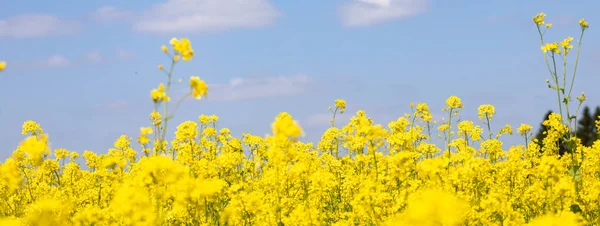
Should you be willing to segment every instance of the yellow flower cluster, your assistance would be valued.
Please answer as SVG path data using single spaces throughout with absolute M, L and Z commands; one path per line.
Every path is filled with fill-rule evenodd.
M 570 157 L 557 158 L 557 145 L 541 148 L 534 141 L 527 146 L 519 145 L 504 149 L 499 139 L 483 139 L 481 127 L 470 121 L 461 121 L 455 129 L 460 136 L 452 140 L 451 155 L 439 155 L 440 149 L 427 141 L 429 135 L 423 133 L 424 124 L 410 123 L 420 115 L 406 115 L 389 124 L 388 128 L 377 125 L 360 110 L 346 126 L 329 128 L 317 146 L 297 141 L 303 130 L 288 112 L 279 114 L 272 124 L 273 135 L 265 138 L 246 134 L 242 139 L 234 138 L 226 128 L 217 130 L 218 117 L 202 115 L 197 121 L 186 121 L 178 126 L 168 152 L 148 151 L 140 156 L 128 136 L 120 136 L 107 154 L 83 153 L 84 165 L 78 163 L 79 154 L 63 149 L 55 149 L 52 156 L 46 134 L 31 135 L 43 129 L 33 121 L 24 122 L 24 130 L 28 136 L 6 161 L 0 165 L 0 218 L 0 225 L 33 224 L 50 221 L 55 225 L 179 225 L 185 224 L 212 225 L 312 225 L 316 224 L 341 225 L 546 225 L 550 222 L 562 222 L 566 225 L 589 225 L 599 221 L 600 181 L 596 174 L 600 169 L 600 142 L 588 147 L 580 146 L 576 155 L 587 155 L 575 181 L 569 173 Z M 565 132 L 559 115 L 553 114 L 544 124 L 551 128 L 544 143 L 554 142 L 557 136 Z M 151 142 L 151 127 L 141 127 L 138 142 L 143 151 Z M 531 126 L 523 124 L 517 130 L 522 134 L 531 131 Z M 510 126 L 504 126 L 498 133 L 512 133 Z M 422 114 L 432 114 L 426 108 L 420 107 Z M 152 123 L 160 117 L 154 112 Z M 569 212 L 574 208 L 579 209 L 576 213 Z
M 159 103 L 163 101 L 169 101 L 170 99 L 165 92 L 165 88 L 163 84 L 164 83 L 160 83 L 158 88 L 151 91 L 151 97 L 155 103 Z
M 149 114 L 150 127 L 141 127 L 136 146 L 130 136 L 120 136 L 105 154 L 85 150 L 82 154 L 50 146 L 49 137 L 36 121 L 25 121 L 21 133 L 26 136 L 10 157 L 0 163 L 0 225 L 229 225 L 511 225 L 599 225 L 600 219 L 600 140 L 588 147 L 573 139 L 571 151 L 559 156 L 559 144 L 564 135 L 571 132 L 560 114 L 553 114 L 542 124 L 548 128 L 542 142 L 531 142 L 531 126 L 523 123 L 516 129 L 526 143 L 507 147 L 500 138 L 513 135 L 513 128 L 508 124 L 493 133 L 490 122 L 495 112 L 494 106 L 486 104 L 479 107 L 477 112 L 489 136 L 483 136 L 484 128 L 473 121 L 460 119 L 459 111 L 464 105 L 459 97 L 451 96 L 445 101 L 449 119 L 438 126 L 439 134 L 432 133 L 431 129 L 436 123 L 426 103 L 410 104 L 412 114 L 406 114 L 384 126 L 377 124 L 362 110 L 357 111 L 347 124 L 338 128 L 334 124 L 326 130 L 316 145 L 299 141 L 304 132 L 299 123 L 286 111 L 276 116 L 271 126 L 272 134 L 264 137 L 246 134 L 236 139 L 228 128 L 218 128 L 219 116 L 200 115 L 197 121 L 184 121 L 175 128 L 173 140 L 165 139 L 169 120 L 172 116 L 167 104 L 171 72 L 165 87 L 162 83 L 150 93 L 157 107 L 162 101 L 165 109 L 162 114 L 156 109 Z M 194 54 L 188 39 L 172 39 L 172 45 L 177 55 L 188 61 Z M 197 77 L 191 76 L 189 95 L 198 98 L 207 95 L 208 85 Z M 338 109 L 342 113 L 346 108 L 346 101 L 338 99 L 331 108 L 334 120 Z M 536 25 L 544 24 L 544 13 L 533 18 Z M 433 138 L 444 136 L 444 147 L 434 144 Z M 570 38 L 561 43 L 563 50 L 570 49 Z M 580 26 L 587 28 L 587 22 L 580 22 Z
M 173 47 L 173 48 L 177 55 L 175 56 L 180 56 L 184 59 L 182 60 L 189 61 L 193 57 L 194 53 L 190 43 L 189 39 L 185 38 L 182 38 L 179 40 L 175 38 L 170 39 L 170 43 Z M 166 52 L 167 52 L 165 47 L 161 48 Z

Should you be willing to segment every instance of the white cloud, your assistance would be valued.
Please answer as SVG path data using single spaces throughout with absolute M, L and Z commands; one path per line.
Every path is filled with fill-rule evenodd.
M 144 32 L 155 33 L 172 33 L 217 31 L 236 28 L 261 27 L 272 24 L 279 13 L 267 0 L 168 0 L 167 2 L 155 5 L 137 18 L 133 25 L 135 30 Z
M 111 6 L 105 6 L 98 9 L 92 13 L 90 15 L 91 18 L 97 21 L 111 21 L 115 20 L 130 19 L 133 15 L 134 17 L 134 13 L 130 11 Z
M 102 56 L 99 52 L 95 51 L 90 51 L 92 52 L 89 52 L 84 55 L 84 59 L 88 62 L 93 63 L 101 63 L 103 61 L 103 57 Z
M 312 81 L 307 75 L 296 75 L 294 76 L 281 76 L 261 78 L 233 78 L 228 84 L 209 84 L 209 93 L 206 100 L 221 101 L 234 101 L 256 99 L 271 97 L 292 96 L 304 93 L 308 88 Z
M 71 66 L 72 64 L 72 62 L 68 59 L 65 57 L 61 55 L 52 55 L 45 60 L 41 61 L 38 62 L 38 65 L 44 67 L 64 67 Z
M 79 22 L 60 19 L 53 15 L 39 14 L 25 14 L 6 19 L 0 19 L 0 37 L 27 38 L 44 37 L 54 35 L 64 35 L 76 32 L 81 26 Z
M 429 0 L 353 0 L 343 5 L 339 9 L 339 14 L 344 25 L 349 26 L 365 26 L 408 17 L 416 15 L 425 11 L 429 4 Z
M 129 51 L 122 49 L 117 49 L 116 51 L 119 58 L 119 59 L 124 60 L 131 60 L 135 59 L 135 55 Z

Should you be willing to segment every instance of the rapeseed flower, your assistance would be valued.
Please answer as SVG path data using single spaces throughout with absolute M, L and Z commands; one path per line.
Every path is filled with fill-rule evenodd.
M 544 24 L 544 19 L 546 15 L 547 14 L 541 13 L 540 13 L 533 17 L 534 24 L 535 22 L 537 25 L 541 25 Z
M 588 22 L 585 21 L 583 17 L 578 23 L 581 27 L 582 29 L 586 29 L 590 27 L 589 26 Z
M 195 76 L 191 76 L 190 81 L 190 87 L 192 90 L 192 96 L 197 99 L 201 99 L 202 96 L 206 96 L 208 91 L 208 86 L 204 81 L 199 79 L 199 77 Z
M 161 83 L 160 82 L 158 89 L 153 89 L 151 92 L 151 97 L 155 103 L 159 103 L 163 101 L 169 101 L 170 99 L 166 94 L 164 85 Z

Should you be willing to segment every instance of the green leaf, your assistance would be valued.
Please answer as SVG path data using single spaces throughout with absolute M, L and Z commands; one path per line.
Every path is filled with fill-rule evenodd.
M 581 213 L 582 211 L 579 205 L 577 204 L 572 204 L 570 207 L 570 211 L 574 213 Z
M 568 174 L 576 180 L 574 181 L 579 181 L 581 178 L 581 167 L 576 165 L 569 167 Z

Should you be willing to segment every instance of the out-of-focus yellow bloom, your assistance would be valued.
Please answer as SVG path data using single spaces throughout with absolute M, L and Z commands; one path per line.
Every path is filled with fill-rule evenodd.
M 199 79 L 199 77 L 195 76 L 191 76 L 190 81 L 190 87 L 192 90 L 192 96 L 197 99 L 201 99 L 202 96 L 206 96 L 208 91 L 208 86 L 204 81 Z
M 0 71 L 3 71 L 6 67 L 6 62 L 4 61 L 0 61 Z
M 138 143 L 139 143 L 142 145 L 148 144 L 149 142 L 149 140 L 148 135 L 153 133 L 153 131 L 151 127 L 141 127 L 140 130 L 140 135 L 138 139 Z
M 586 98 L 588 97 L 586 97 L 584 92 L 582 92 L 581 96 L 578 96 L 577 99 L 579 102 L 583 102 L 588 99 Z
M 47 134 L 42 134 L 39 138 L 36 136 L 30 136 L 27 138 L 20 144 L 19 149 L 26 153 L 34 166 L 40 166 L 45 157 L 50 154 L 50 150 L 47 145 Z
M 556 214 L 548 214 L 537 218 L 527 225 L 532 226 L 577 226 L 582 225 L 581 222 L 581 217 L 573 213 L 568 211 L 566 211 Z
M 303 135 L 303 131 L 298 122 L 294 121 L 292 117 L 289 113 L 285 112 L 281 112 L 275 119 L 275 120 L 272 124 L 271 128 L 274 136 L 279 136 L 288 138 L 295 139 L 302 135 Z
M 182 38 L 179 40 L 175 38 L 172 38 L 170 42 L 173 46 L 174 51 L 180 54 L 183 58 L 183 60 L 188 61 L 193 57 L 194 53 L 190 43 L 189 39 L 185 38 Z
M 428 189 L 419 194 L 418 198 L 414 198 L 408 202 L 406 211 L 391 225 L 409 225 L 413 226 L 444 225 L 461 225 L 467 216 L 468 206 L 467 202 L 459 199 L 450 193 L 441 191 Z

